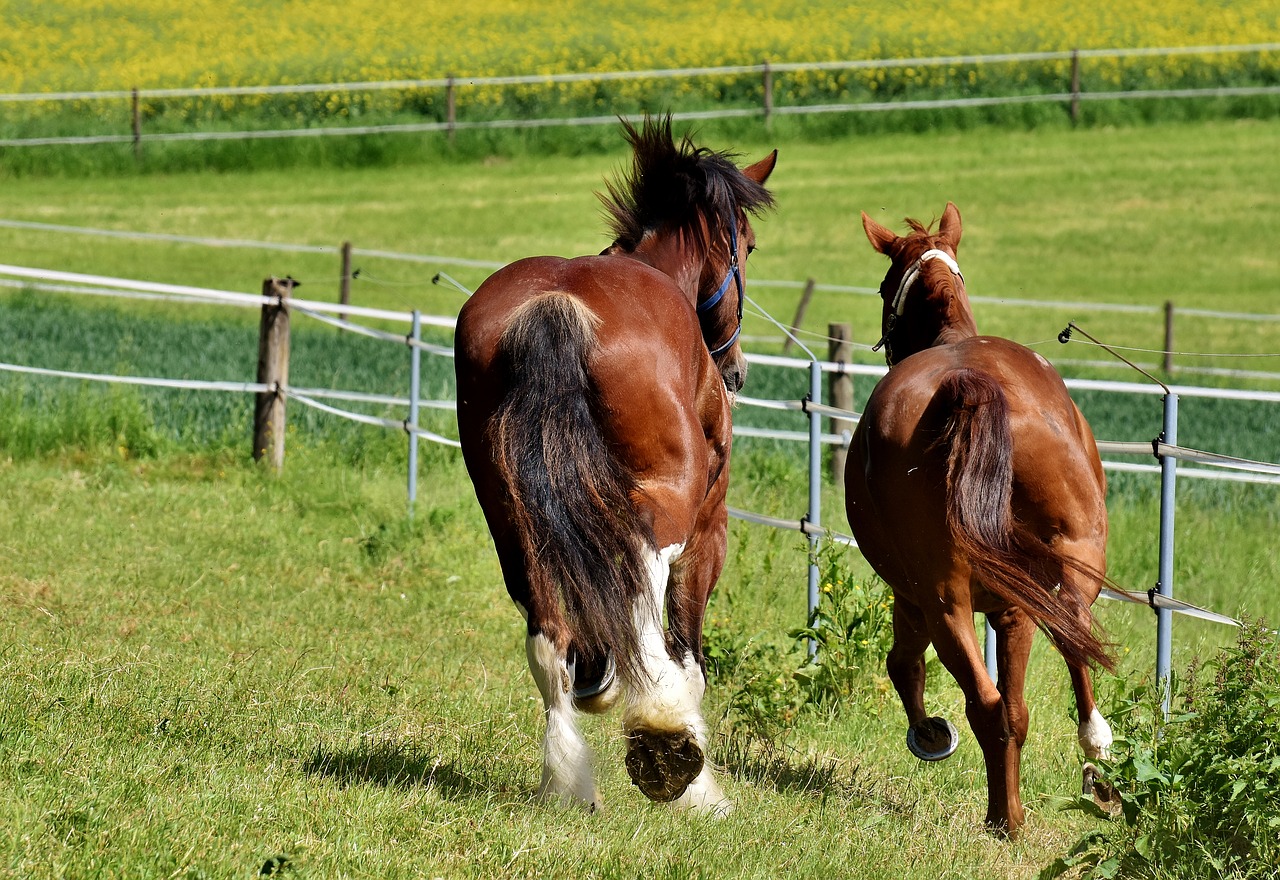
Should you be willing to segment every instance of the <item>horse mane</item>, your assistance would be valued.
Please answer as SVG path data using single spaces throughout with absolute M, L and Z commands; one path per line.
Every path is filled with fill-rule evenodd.
M 737 208 L 757 214 L 775 203 L 771 194 L 762 185 L 744 175 L 733 161 L 733 155 L 695 146 L 688 132 L 676 143 L 669 114 L 657 120 L 646 117 L 640 129 L 621 119 L 626 138 L 634 150 L 632 167 L 616 181 L 606 181 L 607 194 L 598 194 L 606 211 L 606 219 L 618 245 L 629 251 L 635 249 L 647 233 L 669 224 L 693 236 L 705 247 L 734 223 Z M 698 222 L 699 214 L 706 220 L 706 229 Z
M 915 242 L 932 238 L 936 234 L 932 228 L 932 224 L 927 225 L 913 218 L 908 217 L 903 220 L 911 231 L 905 236 L 899 238 L 894 249 L 893 257 L 900 257 Z

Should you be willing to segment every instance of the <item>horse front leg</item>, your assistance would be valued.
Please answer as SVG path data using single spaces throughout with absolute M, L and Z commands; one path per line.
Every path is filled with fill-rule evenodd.
M 699 705 L 705 692 L 706 665 L 702 647 L 702 639 L 706 608 L 713 588 L 723 567 L 725 529 L 722 525 L 699 533 L 705 540 L 694 540 L 683 564 L 674 566 L 668 596 L 668 643 L 670 652 L 681 659 L 683 665 L 697 682 Z M 726 815 L 732 810 L 732 804 L 719 785 L 708 762 L 704 762 L 702 769 L 685 793 L 672 803 L 673 807 L 691 809 L 720 816 Z M 703 751 L 707 750 L 707 736 L 703 719 L 699 713 L 698 727 Z

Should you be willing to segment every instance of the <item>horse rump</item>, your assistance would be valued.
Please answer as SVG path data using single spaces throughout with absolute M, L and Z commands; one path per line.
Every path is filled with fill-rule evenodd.
M 645 553 L 656 546 L 652 531 L 631 501 L 637 486 L 635 477 L 606 439 L 597 416 L 601 406 L 589 372 L 589 359 L 596 345 L 596 316 L 575 297 L 554 291 L 534 297 L 518 310 L 499 340 L 499 363 L 508 392 L 491 422 L 490 435 L 498 467 L 509 490 L 509 511 L 523 550 L 532 598 L 544 616 L 563 615 L 577 650 L 600 661 L 612 654 L 624 683 L 634 681 L 641 668 L 639 642 L 634 625 L 634 604 L 644 593 L 648 570 Z
M 951 371 L 941 381 L 937 397 L 951 413 L 933 449 L 945 451 L 947 459 L 947 526 L 957 548 L 967 559 L 977 580 L 990 592 L 1010 606 L 1018 607 L 1048 631 L 1060 653 L 1070 662 L 1082 665 L 1093 663 L 1110 670 L 1115 665 L 1105 646 L 1093 632 L 1089 603 L 1062 573 L 1072 570 L 1090 579 L 1102 579 L 1105 573 L 1086 570 L 1085 566 L 1053 546 L 1015 518 L 1012 508 L 1013 479 L 1013 444 L 1008 399 L 996 378 L 975 369 L 964 368 Z

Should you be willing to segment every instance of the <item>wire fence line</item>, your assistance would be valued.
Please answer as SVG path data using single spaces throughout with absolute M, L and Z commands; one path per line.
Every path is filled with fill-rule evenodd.
M 278 302 L 278 298 L 260 295 L 0 264 L 0 274 L 32 281 L 44 278 L 68 283 L 60 289 L 74 292 L 76 283 L 87 285 L 93 292 L 105 295 L 124 294 L 134 290 L 173 297 L 179 301 L 258 307 Z M 410 322 L 416 318 L 412 313 L 288 298 L 289 308 L 325 323 L 385 341 L 418 348 L 434 355 L 452 357 L 452 349 L 331 316 L 334 311 L 393 321 Z M 1159 442 L 1133 441 L 1099 441 L 1099 451 L 1116 454 L 1166 456 L 1252 474 L 1280 482 L 1280 464 L 1263 463 Z M 1171 391 L 1182 397 L 1224 399 L 1280 404 L 1280 392 L 1178 385 L 1163 387 L 1151 384 L 1085 379 L 1064 379 L 1069 389 L 1158 396 Z M 258 392 L 270 389 L 254 383 L 115 377 L 99 374 L 49 370 L 32 366 L 0 364 L 0 370 L 64 377 L 203 390 Z M 748 352 L 747 360 L 754 364 L 807 370 L 816 365 L 823 373 L 866 376 L 878 379 L 888 371 L 886 366 L 809 360 Z M 767 400 L 739 395 L 737 402 L 744 406 L 818 414 L 855 423 L 861 414 L 810 400 Z M 407 406 L 408 399 L 366 395 L 332 389 L 296 389 L 296 393 L 310 397 L 323 396 Z M 744 435 L 788 440 L 809 437 L 803 433 L 744 427 Z M 419 323 L 452 329 L 457 321 L 450 316 L 417 316 Z M 848 445 L 846 434 L 822 434 L 823 443 Z M 1133 463 L 1113 463 L 1134 471 Z M 1183 473 L 1194 476 L 1200 472 L 1184 469 Z
M 0 94 L 0 102 L 66 101 L 131 99 L 135 94 L 141 98 L 160 98 L 277 95 L 360 91 L 434 89 L 460 84 L 477 86 L 559 84 L 645 79 L 658 79 L 762 73 L 766 70 L 777 72 L 810 72 L 931 66 L 1034 62 L 1070 60 L 1075 57 L 1088 59 L 1253 53 L 1280 51 L 1280 42 L 1230 45 L 1062 50 L 1053 51 L 810 62 L 774 62 L 746 65 L 484 77 L 464 76 L 355 82 L 176 88 L 144 88 L 140 89 Z
M 237 248 L 340 257 L 344 247 L 105 229 L 0 218 L 0 228 L 125 240 L 222 248 Z M 1171 302 L 1162 307 L 1138 304 L 1016 298 L 971 295 L 971 302 L 1010 308 L 1164 316 L 1169 333 Z M 404 252 L 350 246 L 351 256 L 433 266 L 450 266 L 492 271 L 505 265 L 501 261 Z M 879 287 L 781 279 L 752 279 L 752 286 L 827 292 L 842 295 L 879 297 Z M 1183 317 L 1271 324 L 1280 322 L 1280 314 L 1238 312 L 1177 307 L 1176 314 Z M 1179 365 L 1178 370 L 1184 373 L 1269 381 L 1280 381 L 1280 372 Z M 1098 368 L 1115 368 L 1114 362 L 1054 358 L 1058 364 Z M 101 290 L 59 288 L 34 280 L 27 286 L 62 293 L 104 294 Z M 337 308 L 328 303 L 317 303 L 324 309 L 369 317 L 356 307 Z M 432 280 L 443 278 L 466 296 L 471 292 L 441 270 Z M 168 294 L 157 294 L 139 286 L 136 298 L 162 298 Z M 1213 354 L 1217 357 L 1280 357 L 1276 354 Z M 1183 357 L 1203 356 L 1194 352 L 1144 351 Z M 24 286 L 19 282 L 0 278 L 0 286 Z M 823 339 L 827 337 L 792 327 L 791 331 Z M 439 317 L 423 319 L 451 330 Z M 866 350 L 871 347 L 863 343 L 851 343 L 855 349 Z M 393 320 L 407 320 L 407 313 L 396 312 Z M 1143 363 L 1144 369 L 1158 369 L 1157 364 Z M 760 336 L 757 341 L 779 341 Z M 259 305 L 245 300 L 246 305 Z
M 694 79 L 760 76 L 763 95 L 759 106 L 672 112 L 674 120 L 698 120 L 818 114 L 985 107 L 1041 103 L 1070 104 L 1073 118 L 1081 101 L 1217 98 L 1280 95 L 1280 85 L 1264 85 L 1100 91 L 1081 90 L 1079 83 L 1080 60 L 1223 55 L 1263 55 L 1280 49 L 1280 42 L 1237 45 L 1090 49 L 1037 52 L 806 62 L 764 62 L 748 65 L 503 76 L 454 76 L 380 81 L 52 92 L 0 94 L 0 103 L 17 104 L 130 101 L 133 107 L 132 133 L 9 138 L 0 140 L 0 146 L 19 147 L 132 143 L 136 151 L 145 142 L 207 141 L 443 132 L 473 129 L 534 128 L 615 125 L 617 114 L 602 115 L 518 118 L 461 121 L 456 118 L 455 90 L 515 86 L 541 86 L 645 80 Z M 446 119 L 421 122 L 231 131 L 142 132 L 139 105 L 141 101 L 158 102 L 177 99 L 210 99 L 388 92 L 428 92 L 446 90 Z M 1046 63 L 1070 60 L 1073 66 L 1070 92 L 952 98 L 776 105 L 771 78 L 776 74 L 794 74 Z
M 274 384 L 111 375 L 0 363 L 0 372 L 179 389 L 281 395 L 300 404 L 348 420 L 390 430 L 402 430 L 410 435 L 413 454 L 420 439 L 459 449 L 459 441 L 418 426 L 415 413 L 421 405 L 443 409 L 457 409 L 454 401 L 420 401 L 416 399 L 417 376 L 412 378 L 410 399 L 331 389 L 289 388 Z M 735 426 L 734 435 L 806 440 L 810 443 L 810 482 L 814 480 L 816 458 L 820 444 L 835 442 L 848 446 L 849 434 L 823 435 L 812 427 L 813 420 L 824 416 L 856 421 L 860 414 L 821 403 L 817 376 L 824 372 L 882 376 L 888 368 L 748 354 L 749 361 L 809 370 L 812 380 L 810 397 L 800 400 L 768 400 L 740 397 L 737 403 L 769 409 L 803 412 L 811 421 L 810 433 L 774 432 Z M 1159 460 L 1185 460 L 1244 473 L 1251 480 L 1280 484 L 1280 464 L 1253 461 L 1179 446 L 1157 438 L 1153 441 L 1101 442 L 1098 449 L 1125 455 L 1151 454 Z M 205 291 L 201 297 L 197 288 L 26 269 L 0 265 L 0 273 L 32 278 L 46 273 L 66 282 L 81 277 L 112 293 L 138 284 L 155 293 L 174 293 L 193 302 L 214 302 L 226 305 L 281 305 L 280 297 L 258 296 L 222 291 Z M 732 518 L 776 528 L 799 531 L 813 541 L 825 538 L 856 549 L 856 539 L 820 525 L 814 511 L 796 520 L 730 508 Z M 1145 594 L 1107 588 L 1104 597 L 1146 604 L 1158 611 L 1173 612 L 1238 626 L 1238 621 L 1153 590 Z M 409 407 L 410 417 L 401 421 L 333 406 L 318 399 L 323 398 Z M 1155 389 L 1151 386 L 1093 380 L 1068 380 L 1068 386 L 1132 393 L 1165 393 L 1166 400 L 1176 392 L 1173 388 Z M 412 348 L 416 338 L 364 327 L 371 337 Z M 1280 393 L 1232 390 L 1233 398 L 1280 403 Z M 408 317 L 416 333 L 422 322 L 422 315 L 369 310 L 375 317 Z M 1224 390 L 1180 386 L 1177 390 L 1187 396 L 1223 396 Z M 332 321 L 348 329 L 359 326 L 345 319 Z M 417 473 L 411 473 L 409 482 L 411 504 Z M 810 559 L 811 594 L 815 563 Z M 301 313 L 325 318 L 303 307 Z M 416 470 L 416 454 L 410 455 L 411 467 Z M 1198 471 L 1183 469 L 1185 475 L 1201 475 Z M 818 500 L 811 485 L 811 506 Z M 1121 469 L 1135 469 L 1134 465 L 1120 463 Z M 1145 467 L 1162 472 L 1163 465 Z M 441 318 L 440 323 L 446 326 L 451 319 Z M 811 614 L 815 606 L 811 595 Z

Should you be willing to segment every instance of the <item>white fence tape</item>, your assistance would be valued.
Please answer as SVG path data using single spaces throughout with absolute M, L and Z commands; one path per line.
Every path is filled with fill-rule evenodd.
M 238 305 L 260 305 L 276 301 L 273 297 L 0 265 L 0 273 L 20 278 L 50 280 L 94 285 L 94 292 L 110 295 L 143 292 L 175 297 L 187 302 L 213 302 Z M 1159 442 L 1099 441 L 1098 450 L 1113 454 L 1169 457 L 1244 473 L 1214 476 L 1219 479 L 1233 478 L 1280 484 L 1280 464 L 1253 461 Z M 394 430 L 401 430 L 430 441 L 460 449 L 460 442 L 409 423 L 342 409 L 319 401 L 318 397 L 399 406 L 412 404 L 408 399 L 353 391 L 292 388 L 284 394 L 304 405 L 351 421 Z M 272 391 L 275 386 L 244 382 L 191 380 L 101 374 L 0 363 L 0 371 L 40 376 L 179 389 L 253 393 Z M 381 340 L 414 346 L 442 356 L 453 352 L 406 337 L 322 315 L 319 311 L 361 313 L 370 317 L 414 320 L 412 313 L 403 313 L 290 299 L 290 303 L 301 314 Z M 1239 626 L 1234 619 L 1155 592 L 1145 593 L 1107 589 L 1102 592 L 1106 598 L 1140 603 L 1207 620 Z M 793 529 L 809 536 L 825 536 L 841 544 L 857 547 L 855 538 L 805 521 L 771 517 L 730 507 L 729 514 L 737 519 L 781 529 Z M 792 401 L 737 397 L 739 405 L 824 415 L 856 422 L 859 413 L 805 400 Z M 1280 403 L 1280 393 L 1178 386 L 1175 390 L 1180 396 L 1198 396 Z M 1130 393 L 1163 394 L 1165 390 L 1148 385 L 1092 380 L 1067 380 L 1068 387 Z M 812 441 L 814 433 L 734 426 L 736 435 Z M 819 362 L 821 372 L 880 376 L 888 371 L 886 367 Z M 749 353 L 746 358 L 753 363 L 810 370 L 812 361 Z M 1106 463 L 1118 470 L 1159 472 L 1156 464 Z M 449 317 L 427 318 L 418 316 L 420 322 L 445 327 L 455 327 L 456 321 Z M 418 401 L 416 405 L 456 410 L 456 401 Z M 848 435 L 819 434 L 820 442 L 847 445 Z M 1182 468 L 1178 473 L 1188 476 L 1209 475 L 1213 472 Z

